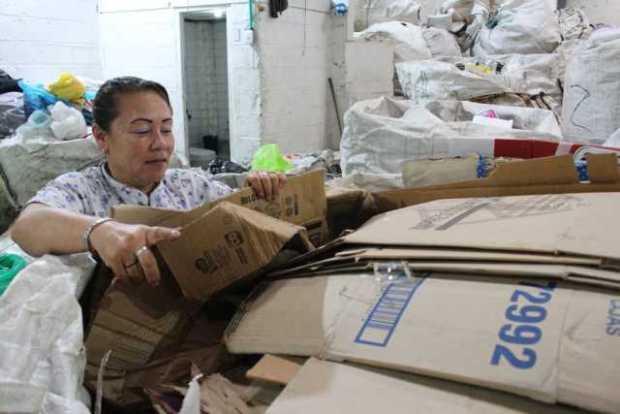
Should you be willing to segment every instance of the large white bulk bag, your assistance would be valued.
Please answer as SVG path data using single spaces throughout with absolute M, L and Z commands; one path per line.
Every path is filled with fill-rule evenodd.
M 560 28 L 557 18 L 549 2 L 541 0 L 509 0 L 500 6 L 497 15 L 491 16 L 476 38 L 473 48 L 473 56 L 517 53 L 521 54 L 540 53 L 552 53 L 561 43 Z
M 620 30 L 605 29 L 594 32 L 592 36 L 574 49 L 568 61 L 564 86 L 563 131 L 566 137 L 576 141 L 587 141 L 595 143 L 602 143 L 620 127 Z

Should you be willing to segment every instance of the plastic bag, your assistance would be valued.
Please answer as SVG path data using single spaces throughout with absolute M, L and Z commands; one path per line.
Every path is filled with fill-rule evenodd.
M 430 59 L 433 57 L 424 37 L 422 28 L 414 24 L 403 22 L 386 22 L 373 25 L 359 35 L 360 37 L 367 40 L 390 40 L 395 43 L 394 54 L 395 63 L 404 61 Z
M 349 1 L 347 0 L 331 0 L 332 8 L 333 9 L 336 16 L 345 16 L 348 12 L 349 5 Z
M 57 102 L 51 110 L 52 121 L 50 126 L 55 137 L 62 140 L 67 140 L 81 138 L 87 134 L 87 128 L 85 119 L 80 111 L 66 105 L 62 102 Z
M 604 29 L 595 31 L 589 40 L 581 42 L 574 50 L 567 63 L 564 90 L 564 102 L 562 114 L 564 135 L 568 138 L 581 142 L 602 143 L 620 127 L 620 78 L 618 74 L 618 67 L 620 63 L 620 29 L 613 30 Z
M 343 135 L 341 142 L 341 165 L 344 177 L 355 175 L 354 183 L 365 188 L 367 184 L 395 188 L 402 187 L 402 165 L 404 161 L 460 157 L 475 153 L 485 156 L 495 156 L 494 147 L 495 138 L 539 139 L 553 141 L 561 141 L 561 130 L 552 111 L 537 109 L 487 105 L 468 102 L 441 100 L 418 105 L 410 101 L 402 101 L 384 97 L 355 103 L 345 114 Z M 499 119 L 513 120 L 513 128 L 509 128 L 477 124 L 472 121 L 475 115 L 493 109 Z
M 53 135 L 50 128 L 51 118 L 48 113 L 43 110 L 35 110 L 28 118 L 27 122 L 21 126 L 16 130 L 16 134 L 27 140 L 35 138 L 48 138 Z
M 356 18 L 354 24 L 355 31 L 361 31 L 377 23 L 400 21 L 414 24 L 418 24 L 421 20 L 421 5 L 415 1 L 409 0 L 359 0 L 357 3 Z
M 440 7 L 439 11 L 443 14 L 452 14 L 452 21 L 467 21 L 470 19 L 474 5 L 474 0 L 446 0 Z
M 27 119 L 24 110 L 23 94 L 18 92 L 8 92 L 0 95 L 0 138 L 4 138 L 13 134 L 17 128 L 25 123 Z
M 251 165 L 253 171 L 284 172 L 290 171 L 293 167 L 292 163 L 285 158 L 281 152 L 277 144 L 266 144 L 259 148 L 254 155 Z
M 559 54 L 531 54 L 525 55 L 513 54 L 511 55 L 495 55 L 484 58 L 470 57 L 445 57 L 440 59 L 412 62 L 405 62 L 396 64 L 397 75 L 404 95 L 418 103 L 441 99 L 451 99 L 464 100 L 507 93 L 523 94 L 530 97 L 543 94 L 561 102 L 562 92 L 558 85 L 558 80 L 563 78 L 562 66 L 563 60 Z
M 9 285 L 21 270 L 26 267 L 27 263 L 25 259 L 18 255 L 12 254 L 4 254 L 0 256 L 0 297 L 5 291 Z
M 558 20 L 549 2 L 540 0 L 510 0 L 501 5 L 496 15 L 491 15 L 485 26 L 481 30 L 476 38 L 473 50 L 473 56 L 480 56 L 517 53 L 521 54 L 542 53 L 552 53 L 561 42 L 560 28 Z
M 45 89 L 42 85 L 31 85 L 21 80 L 17 82 L 23 91 L 24 103 L 24 107 L 26 116 L 30 116 L 35 110 L 46 110 L 50 105 L 54 105 L 58 100 L 58 98 Z
M 56 81 L 48 86 L 48 90 L 53 94 L 61 99 L 71 101 L 77 101 L 82 98 L 87 89 L 84 84 L 72 74 L 67 72 L 63 72 Z
M 461 57 L 462 55 L 460 47 L 454 35 L 446 30 L 434 27 L 431 27 L 423 29 L 423 36 L 431 53 L 433 58 L 444 56 L 456 56 Z
M 620 127 L 615 133 L 610 136 L 608 140 L 603 145 L 607 147 L 620 148 Z
M 57 413 L 89 413 L 82 399 L 84 395 L 82 389 L 83 375 L 86 363 L 83 342 L 82 312 L 77 299 L 90 279 L 95 263 L 85 254 L 69 256 L 46 256 L 35 261 L 21 271 L 0 299 L 0 350 L 0 395 L 0 412 Z

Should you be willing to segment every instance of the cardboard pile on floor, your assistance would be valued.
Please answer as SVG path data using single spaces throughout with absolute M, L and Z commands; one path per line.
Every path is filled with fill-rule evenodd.
M 620 378 L 620 247 L 617 242 L 620 226 L 615 219 L 620 193 L 565 193 L 561 190 L 582 184 L 565 183 L 548 194 L 524 196 L 446 199 L 410 206 L 376 216 L 358 230 L 289 263 L 289 268 L 276 271 L 248 298 L 227 330 L 226 343 L 231 353 L 268 353 L 317 357 L 334 361 L 346 361 L 484 387 L 554 404 L 558 403 L 612 414 L 620 410 L 620 398 L 616 391 Z M 326 395 L 315 389 L 318 400 L 334 391 L 330 387 Z
M 298 373 L 269 408 L 267 414 L 314 413 L 323 413 L 327 414 L 348 413 L 373 414 L 387 411 L 392 414 L 436 414 L 455 413 L 464 414 L 497 413 L 504 414 L 537 413 L 541 412 L 559 414 L 577 413 L 581 411 L 566 407 L 551 406 L 505 393 L 473 386 L 381 369 L 373 369 L 363 366 L 337 363 L 310 358 L 300 369 Z
M 248 199 L 250 207 L 269 213 L 288 211 L 287 221 L 319 229 L 320 242 L 327 240 L 327 222 L 332 236 L 380 212 L 358 229 L 313 250 L 306 229 L 233 204 L 229 199 L 185 214 L 128 206 L 114 212 L 125 221 L 184 227 L 181 241 L 161 244 L 157 250 L 164 272 L 162 284 L 155 292 L 141 285 L 113 285 L 103 299 L 88 334 L 87 383 L 94 389 L 99 374 L 104 397 L 125 407 L 145 401 L 145 390 L 155 404 L 163 404 L 166 384 L 187 384 L 192 366 L 205 377 L 192 382 L 194 389 L 217 389 L 216 395 L 233 396 L 240 411 L 267 412 L 341 412 L 348 404 L 362 412 L 372 412 L 390 398 L 397 412 L 574 412 L 560 404 L 611 413 L 620 411 L 620 399 L 615 392 L 620 379 L 620 249 L 615 241 L 620 227 L 614 219 L 620 200 L 620 182 L 615 158 L 597 155 L 589 160 L 590 183 L 579 182 L 570 156 L 505 164 L 487 179 L 394 192 L 370 194 L 354 190 L 331 191 L 326 199 L 318 174 L 292 179 L 277 208 L 267 208 L 264 202 Z M 265 359 L 246 374 L 253 381 L 229 392 L 230 384 L 212 375 L 233 369 L 246 371 L 253 354 L 275 354 L 299 357 L 315 357 L 332 362 L 311 360 L 299 371 L 300 360 Z M 247 283 L 264 272 L 260 283 L 237 294 L 229 288 Z M 286 210 L 287 200 L 299 200 L 299 207 Z M 101 362 L 109 349 L 113 354 L 103 368 Z M 283 393 L 273 388 L 274 384 L 288 384 Z M 354 385 L 357 391 L 353 403 L 348 391 Z M 380 387 L 382 393 L 370 393 L 371 387 Z
M 126 407 L 145 402 L 143 388 L 167 381 L 178 380 L 179 360 L 186 369 L 190 361 L 206 374 L 217 372 L 226 366 L 228 357 L 221 343 L 222 330 L 233 313 L 216 318 L 211 312 L 205 317 L 203 303 L 217 301 L 222 292 L 251 281 L 270 267 L 295 255 L 312 250 L 307 228 L 292 223 L 306 224 L 319 240 L 326 235 L 326 205 L 322 172 L 293 178 L 277 199 L 270 202 L 256 200 L 249 189 L 240 191 L 221 201 L 187 212 L 176 212 L 138 207 L 120 207 L 114 211 L 114 217 L 125 222 L 180 227 L 182 235 L 177 241 L 159 243 L 155 250 L 163 274 L 160 286 L 154 290 L 142 283 L 112 283 L 99 302 L 87 335 L 86 343 L 88 362 L 85 382 L 95 391 L 99 381 L 105 399 Z M 192 336 L 199 325 L 205 330 L 201 337 Z M 101 363 L 108 351 L 112 351 L 106 364 Z M 181 377 L 190 375 L 187 368 Z M 260 210 L 285 221 L 263 214 Z

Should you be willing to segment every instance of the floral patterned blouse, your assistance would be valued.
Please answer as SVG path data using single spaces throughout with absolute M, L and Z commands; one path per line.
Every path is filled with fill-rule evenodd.
M 188 210 L 230 194 L 233 190 L 229 187 L 215 180 L 199 169 L 169 169 L 162 180 L 152 192 L 148 195 L 141 191 L 117 181 L 108 172 L 104 164 L 91 167 L 79 172 L 70 172 L 62 175 L 53 180 L 38 192 L 27 204 L 39 203 L 52 207 L 60 208 L 87 215 L 102 217 L 110 216 L 111 207 L 122 204 L 140 205 L 167 209 Z

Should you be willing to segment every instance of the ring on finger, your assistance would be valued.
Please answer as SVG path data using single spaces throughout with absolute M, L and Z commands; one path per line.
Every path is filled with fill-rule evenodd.
M 151 250 L 145 245 L 137 249 L 134 253 L 137 258 L 139 258 L 142 254 L 147 252 Z

